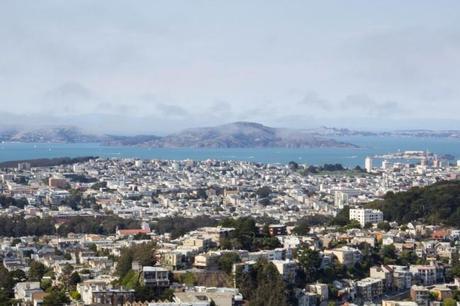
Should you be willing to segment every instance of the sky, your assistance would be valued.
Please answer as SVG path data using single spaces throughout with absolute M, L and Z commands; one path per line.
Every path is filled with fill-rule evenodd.
M 194 0 L 181 1 L 55 0 L 28 1 L 18 0 L 1 0 L 0 8 L 0 125 L 76 125 L 86 130 L 127 134 L 140 133 L 168 133 L 191 127 L 216 125 L 236 121 L 253 121 L 273 126 L 299 128 L 330 126 L 345 128 L 376 130 L 429 128 L 434 129 L 460 129 L 460 23 L 458 19 L 460 1 L 427 1 L 419 0 L 397 1 L 348 1 Z

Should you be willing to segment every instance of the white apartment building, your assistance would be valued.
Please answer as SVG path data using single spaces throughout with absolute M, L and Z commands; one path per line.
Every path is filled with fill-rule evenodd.
M 366 157 L 365 160 L 365 168 L 366 172 L 370 173 L 371 171 L 372 173 L 373 165 L 373 159 L 370 157 Z
M 383 221 L 383 214 L 384 213 L 379 210 L 371 209 L 350 209 L 349 215 L 349 219 L 352 220 L 357 220 L 363 227 L 368 223 L 373 223 L 371 224 L 378 223 L 382 221 Z
M 162 267 L 144 266 L 142 271 L 143 275 L 143 278 L 145 286 L 150 287 L 157 288 L 162 287 L 164 288 L 169 287 L 170 282 L 169 281 L 168 270 Z

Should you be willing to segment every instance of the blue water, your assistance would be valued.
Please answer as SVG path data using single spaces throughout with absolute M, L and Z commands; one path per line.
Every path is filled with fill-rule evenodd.
M 352 167 L 358 165 L 363 165 L 364 157 L 405 150 L 425 150 L 439 154 L 451 154 L 460 159 L 460 139 L 438 138 L 386 137 L 373 137 L 357 136 L 338 138 L 338 140 L 353 143 L 360 146 L 360 148 L 312 148 L 298 149 L 276 148 L 240 149 L 188 149 L 149 148 L 114 146 L 103 146 L 99 144 L 85 143 L 67 144 L 31 143 L 0 143 L 0 161 L 60 157 L 66 156 L 71 157 L 86 156 L 90 155 L 104 157 L 127 157 L 147 159 L 157 159 L 180 160 L 186 159 L 201 160 L 211 159 L 228 160 L 239 160 L 268 163 L 286 163 L 290 161 L 309 164 L 340 163 L 345 166 Z

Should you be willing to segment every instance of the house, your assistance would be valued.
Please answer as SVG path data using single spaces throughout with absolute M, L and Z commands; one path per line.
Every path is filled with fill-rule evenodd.
M 356 282 L 358 293 L 358 294 L 363 300 L 364 301 L 371 301 L 382 296 L 383 294 L 383 287 L 384 287 L 382 279 L 378 279 L 369 277 Z
M 412 284 L 412 274 L 406 266 L 386 265 L 370 267 L 370 277 L 374 278 L 383 279 L 385 289 L 390 290 L 394 290 L 399 291 L 406 290 L 410 288 Z
M 156 288 L 160 289 L 169 287 L 170 283 L 169 278 L 169 271 L 166 269 L 162 267 L 144 266 L 142 270 L 142 278 L 145 286 L 152 288 Z
M 215 305 L 222 306 L 238 306 L 243 305 L 243 297 L 237 288 L 229 288 L 221 287 L 217 288 L 211 287 L 205 287 L 197 286 L 183 292 L 175 292 L 173 300 L 177 303 L 184 303 L 180 305 L 190 305 L 203 306 L 210 305 L 213 301 Z
M 428 289 L 423 286 L 417 286 L 415 285 L 411 287 L 410 294 L 411 300 L 417 303 L 417 305 L 428 305 L 430 297 L 430 293 Z
M 42 306 L 44 301 L 44 298 L 49 294 L 45 292 L 34 292 L 32 295 L 32 300 L 33 306 Z
M 101 304 L 115 306 L 122 306 L 129 302 L 134 301 L 134 289 L 126 289 L 120 288 L 116 289 L 114 288 L 110 288 L 102 289 L 102 288 L 92 292 L 92 300 L 90 304 Z
M 203 253 L 205 254 L 200 254 L 196 256 L 195 257 L 193 266 L 197 268 L 204 269 L 213 270 L 217 269 L 218 264 L 218 260 L 220 256 L 220 254 L 216 253 Z
M 330 250 L 325 250 L 324 253 L 325 255 L 331 254 L 335 256 L 340 263 L 349 267 L 353 266 L 356 263 L 361 259 L 361 252 L 357 249 L 346 246 L 343 246 L 343 247 Z
M 416 281 L 421 284 L 425 286 L 431 285 L 435 284 L 444 280 L 444 268 L 440 266 L 432 264 L 434 265 L 411 265 L 409 269 L 413 276 Z
M 15 299 L 24 301 L 25 302 L 32 302 L 32 295 L 37 292 L 43 292 L 43 291 L 40 287 L 40 282 L 19 282 L 15 285 L 14 289 L 14 293 Z
M 108 280 L 101 280 L 94 279 L 90 280 L 86 280 L 81 283 L 77 284 L 77 290 L 81 296 L 81 298 L 84 304 L 88 305 L 92 303 L 93 299 L 93 292 L 104 290 L 105 290 L 110 287 L 110 281 Z
M 148 224 L 144 222 L 141 227 L 140 229 L 118 229 L 116 230 L 116 234 L 117 238 L 121 238 L 129 236 L 133 236 L 141 234 L 147 234 L 151 233 L 151 230 Z

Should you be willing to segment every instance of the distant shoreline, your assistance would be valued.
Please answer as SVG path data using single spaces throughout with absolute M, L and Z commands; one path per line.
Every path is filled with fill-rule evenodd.
M 91 159 L 97 158 L 97 156 L 85 156 L 81 157 L 77 157 L 73 158 L 69 157 L 44 158 L 19 160 L 15 160 L 0 162 L 0 168 L 13 168 L 17 167 L 19 163 L 30 163 L 30 167 L 48 167 L 62 165 L 69 165 L 81 162 L 85 162 Z

